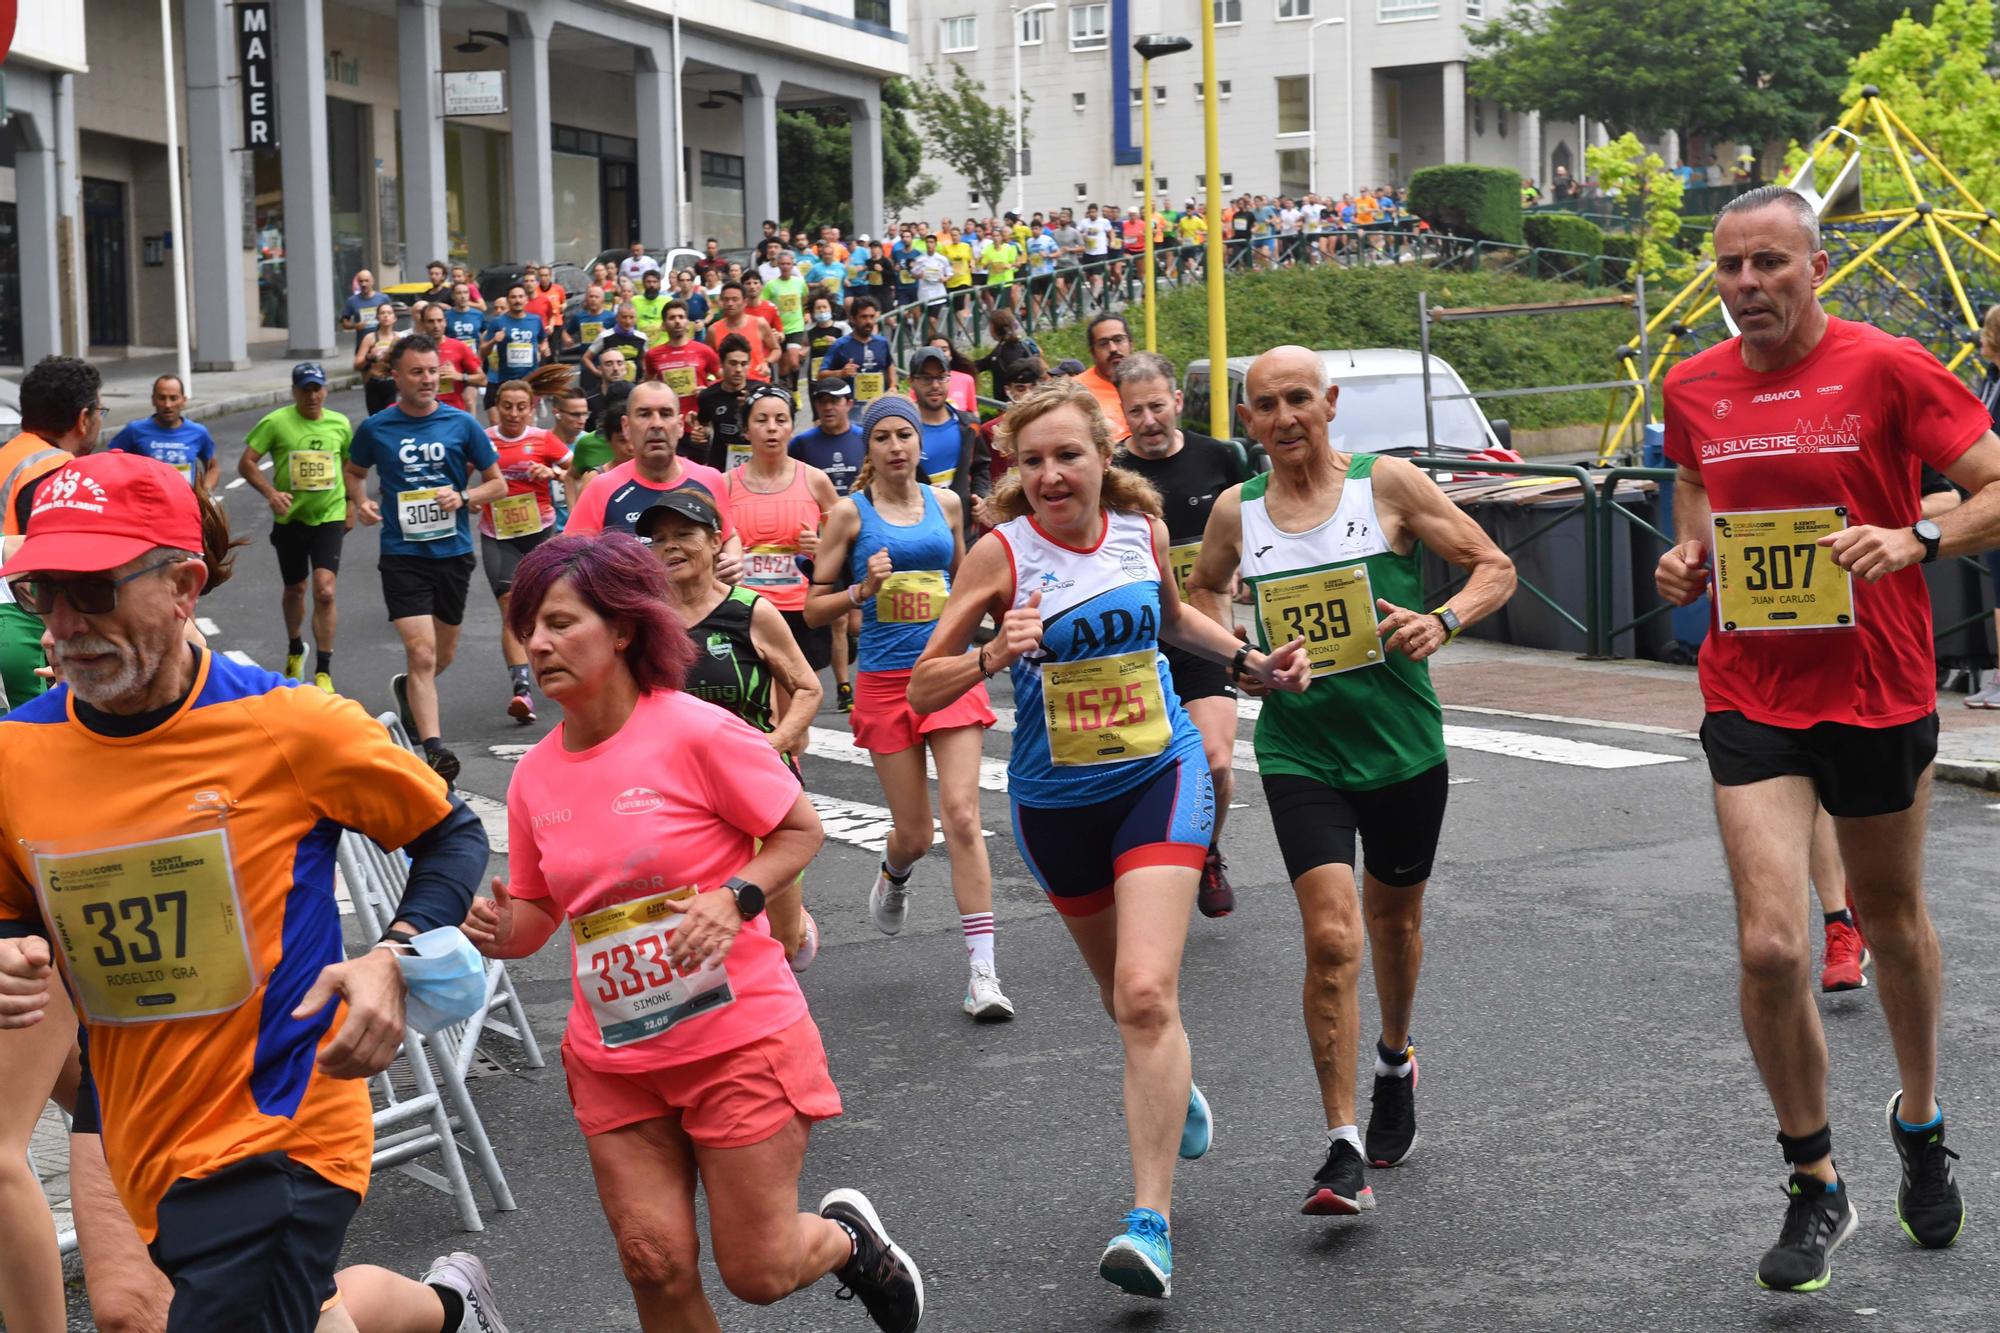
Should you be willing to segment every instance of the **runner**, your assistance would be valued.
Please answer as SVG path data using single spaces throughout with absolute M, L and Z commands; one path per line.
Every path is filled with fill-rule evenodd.
M 1814 809 L 1833 815 L 1850 894 L 1866 926 L 1902 1087 L 1888 1100 L 1887 1129 L 1903 1168 L 1895 1215 L 1916 1245 L 1940 1249 L 1957 1239 L 1965 1213 L 1935 1095 L 1941 964 L 1921 885 L 1922 851 L 1938 726 L 1930 604 L 1920 564 L 2000 546 L 2000 448 L 1981 403 L 1920 344 L 1826 315 L 1816 295 L 1829 270 L 1812 204 L 1793 190 L 1767 185 L 1738 196 L 1718 214 L 1714 231 L 1718 293 L 1740 334 L 1676 365 L 1665 382 L 1666 451 L 1677 466 L 1676 543 L 1662 558 L 1655 577 L 1662 596 L 1684 606 L 1714 585 L 1716 621 L 1702 652 L 1703 738 L 1736 896 L 1744 1029 L 1777 1114 L 1781 1151 L 1791 1169 L 1785 1222 L 1757 1272 L 1764 1287 L 1813 1292 L 1829 1282 L 1831 1254 L 1854 1230 L 1857 1214 L 1834 1164 L 1827 1110 L 1827 1048 L 1810 988 L 1805 896 Z M 1935 520 L 1919 518 L 1919 462 L 1942 471 L 1973 498 Z M 1823 440 L 1796 435 L 1801 395 L 1839 428 Z
M 492 353 L 496 359 L 492 381 L 485 390 L 484 404 L 489 412 L 494 409 L 500 385 L 518 379 L 527 379 L 549 356 L 547 331 L 541 319 L 527 312 L 527 290 L 524 284 L 516 283 L 507 290 L 505 312 L 490 319 L 483 337 L 482 351 Z
M 626 400 L 625 438 L 634 450 L 631 459 L 605 470 L 585 488 L 571 514 L 567 533 L 588 535 L 606 531 L 633 532 L 637 519 L 655 496 L 686 487 L 698 488 L 717 505 L 722 522 L 723 545 L 717 560 L 717 577 L 734 585 L 742 576 L 742 540 L 735 530 L 727 504 L 727 492 L 722 473 L 679 455 L 682 418 L 671 390 L 662 384 L 650 383 L 636 386 Z
M 524 381 L 514 381 L 502 386 L 496 404 L 496 424 L 487 431 L 506 485 L 506 496 L 480 508 L 480 560 L 503 619 L 502 649 L 512 688 L 506 713 L 523 726 L 536 720 L 525 648 L 512 634 L 508 620 L 509 594 L 520 559 L 556 533 L 552 485 L 571 462 L 570 450 L 545 430 L 533 426 L 535 395 Z
M 357 347 L 366 332 L 378 306 L 382 303 L 382 296 L 375 290 L 373 273 L 363 268 L 355 274 L 352 291 L 343 304 L 339 325 L 341 329 L 355 331 Z
M 973 283 L 972 269 L 973 257 L 972 247 L 953 229 L 947 225 L 943 230 L 941 242 L 935 252 L 949 263 L 951 271 L 945 281 L 950 323 L 961 337 L 971 337 L 970 315 Z
M 845 322 L 837 318 L 834 299 L 820 292 L 809 298 L 810 321 L 807 334 L 809 342 L 806 363 L 806 375 L 815 379 L 823 377 L 819 371 L 826 356 L 834 345 L 849 334 L 850 328 Z
M 949 402 L 952 370 L 948 352 L 928 346 L 912 355 L 910 371 L 919 425 L 922 452 L 919 464 L 931 484 L 953 490 L 959 501 L 959 511 L 969 526 L 975 501 L 982 500 L 991 492 L 990 455 L 980 439 L 972 419 Z
M 668 384 L 681 402 L 685 425 L 692 422 L 701 392 L 721 376 L 721 364 L 714 348 L 694 337 L 689 312 L 684 301 L 668 301 L 663 311 L 663 322 L 668 338 L 645 353 L 643 378 Z
M 564 476 L 566 508 L 573 513 L 584 487 L 604 469 L 629 460 L 634 454 L 624 432 L 626 396 L 619 396 L 601 415 L 598 430 L 580 436 L 573 447 L 570 466 Z
M 468 390 L 482 388 L 488 382 L 484 366 L 473 347 L 449 335 L 447 312 L 441 305 L 425 305 L 418 319 L 418 326 L 437 346 L 439 357 L 439 402 L 469 413 L 478 397 L 468 397 Z
M 1186 597 L 1188 575 L 1201 551 L 1203 532 L 1218 495 L 1244 479 L 1236 451 L 1207 436 L 1178 428 L 1183 404 L 1172 362 L 1154 353 L 1135 352 L 1119 363 L 1115 375 L 1124 415 L 1132 432 L 1113 462 L 1149 481 L 1161 497 L 1170 547 L 1170 569 L 1179 592 Z M 1236 904 L 1219 843 L 1226 812 L 1232 800 L 1238 692 L 1221 665 L 1170 644 L 1162 647 L 1178 699 L 1200 732 L 1216 799 L 1216 815 L 1196 900 L 1201 914 L 1212 919 L 1228 916 Z
M 1084 262 L 1093 299 L 1102 292 L 1104 267 L 1110 260 L 1111 239 L 1115 229 L 1114 224 L 1100 215 L 1098 205 L 1088 205 L 1085 220 L 1077 226 L 1082 235 Z M 1100 408 L 1104 400 L 1100 397 Z
M 861 424 L 869 449 L 851 494 L 833 507 L 821 537 L 805 619 L 814 626 L 833 626 L 859 606 L 863 617 L 851 720 L 854 745 L 868 751 L 894 821 L 868 902 L 871 920 L 885 936 L 901 932 L 909 911 L 910 875 L 933 844 L 935 825 L 927 783 L 926 748 L 937 770 L 938 806 L 970 965 L 962 1009 L 978 1021 L 1010 1020 L 1016 1011 L 997 978 L 991 872 L 980 821 L 978 779 L 984 732 L 995 720 L 982 682 L 924 709 L 907 699 L 912 669 L 937 626 L 964 550 L 962 505 L 955 494 L 916 481 L 922 446 L 916 410 L 908 400 L 884 396 L 868 406 Z
M 153 415 L 126 424 L 110 442 L 109 449 L 151 457 L 174 468 L 205 494 L 212 494 L 220 473 L 215 443 L 206 426 L 183 417 L 187 401 L 185 387 L 177 376 L 170 374 L 157 377 L 152 386 Z
M 924 307 L 924 335 L 928 337 L 948 327 L 949 315 L 947 303 L 950 297 L 950 283 L 954 270 L 951 259 L 941 253 L 936 236 L 926 235 L 921 242 L 923 249 L 912 257 L 909 267 L 916 284 L 916 298 Z
M 776 604 L 747 587 L 732 588 L 714 576 L 714 562 L 720 546 L 719 515 L 714 506 L 692 489 L 659 496 L 636 524 L 637 535 L 651 546 L 667 574 L 668 602 L 696 648 L 684 690 L 727 709 L 762 733 L 794 773 L 824 692 Z M 768 920 L 795 973 L 809 969 L 818 949 L 818 927 L 804 907 L 802 874 L 797 895 L 781 894 L 767 904 Z
M 336 585 L 344 537 L 353 525 L 342 481 L 353 432 L 348 417 L 326 408 L 327 382 L 324 368 L 317 362 L 300 362 L 292 370 L 292 405 L 268 413 L 249 432 L 238 466 L 239 475 L 265 499 L 274 517 L 269 541 L 275 547 L 283 590 L 281 604 L 288 643 L 284 675 L 291 680 L 304 680 L 304 630 L 308 576 L 311 580 L 313 638 L 316 655 L 312 682 L 332 694 L 331 666 L 337 622 Z M 260 462 L 268 456 L 273 469 L 267 479 Z
M 720 317 L 710 320 L 705 339 L 721 355 L 723 342 L 731 336 L 742 338 L 751 353 L 749 378 L 762 381 L 769 380 L 768 359 L 781 347 L 777 331 L 760 317 L 746 312 L 746 295 L 742 282 L 730 281 L 723 284 L 720 296 Z
M 649 346 L 647 337 L 639 330 L 637 310 L 633 302 L 622 302 L 613 313 L 613 323 L 588 345 L 581 358 L 586 392 L 591 392 L 590 386 L 595 383 L 597 393 L 601 396 L 606 385 L 616 382 L 634 383 L 638 380 L 640 366 Z M 617 373 L 605 365 L 605 358 L 614 352 L 620 355 Z
M 781 335 L 782 323 L 777 307 L 765 297 L 763 279 L 753 270 L 743 274 L 739 280 L 743 288 L 745 300 L 744 309 L 746 314 L 763 320 L 770 330 Z M 772 348 L 772 357 L 777 356 L 782 349 L 782 340 Z
M 484 334 L 487 314 L 472 303 L 470 285 L 462 281 L 455 281 L 451 289 L 451 306 L 445 313 L 447 335 L 476 348 L 480 345 Z
M 781 380 L 788 384 L 796 382 L 810 342 L 807 330 L 807 304 L 810 294 L 807 282 L 795 272 L 795 257 L 783 246 L 777 246 L 775 260 L 776 276 L 765 283 L 765 293 L 776 305 L 783 344 L 779 373 Z
M 420 741 L 426 761 L 449 783 L 455 782 L 461 762 L 442 742 L 436 679 L 451 663 L 456 651 L 474 560 L 468 508 L 499 500 L 508 490 L 490 440 L 469 416 L 436 401 L 437 352 L 427 335 L 414 334 L 399 342 L 391 362 L 399 394 L 396 404 L 366 419 L 355 432 L 345 470 L 347 502 L 364 525 L 383 524 L 378 565 L 388 617 L 402 641 L 408 668 L 391 681 L 397 710 L 411 736 Z M 371 468 L 379 473 L 382 505 L 366 497 L 366 481 Z
M 590 348 L 607 330 L 615 326 L 616 309 L 606 309 L 605 293 L 601 287 L 594 284 L 586 288 L 583 308 L 567 316 L 561 323 L 566 347 L 570 349 Z M 586 382 L 586 389 L 597 388 L 595 384 Z
M 661 264 L 647 253 L 643 240 L 634 239 L 630 244 L 628 256 L 619 263 L 619 275 L 634 282 L 640 282 L 647 273 L 659 273 Z
M 1120 1032 L 1125 1054 L 1124 1101 L 1136 1202 L 1100 1259 L 1099 1274 L 1130 1293 L 1163 1298 L 1171 1293 L 1170 1211 L 1175 1154 L 1198 1158 L 1208 1149 L 1213 1127 L 1206 1100 L 1191 1080 L 1191 1055 L 1176 999 L 1181 951 L 1215 812 L 1199 734 L 1182 711 L 1156 650 L 1168 641 L 1291 689 L 1303 688 L 1306 666 L 1296 641 L 1268 658 L 1184 607 L 1167 579 L 1167 543 L 1157 495 L 1138 476 L 1112 468 L 1109 431 L 1093 399 L 1066 383 L 1039 390 L 1011 408 L 1003 431 L 1019 466 L 991 502 L 1000 526 L 977 544 L 909 685 L 911 709 L 962 708 L 961 697 L 983 698 L 986 678 L 1011 667 L 1017 723 L 1007 772 L 1016 844 L 1080 951 Z M 967 652 L 979 621 L 990 613 L 1001 628 L 992 643 Z
M 803 614 L 810 580 L 800 566 L 814 563 L 823 518 L 840 499 L 826 473 L 789 455 L 795 413 L 789 393 L 775 385 L 753 386 L 746 400 L 746 437 L 751 451 L 746 461 L 726 474 L 727 503 L 745 550 L 742 585 L 771 602 L 779 611 L 814 675 L 828 666 L 832 654 L 829 629 L 808 625 Z M 787 697 L 781 692 L 778 699 L 779 712 L 786 712 Z
M 656 269 L 643 275 L 641 294 L 631 298 L 630 303 L 635 310 L 637 331 L 645 337 L 649 346 L 664 340 L 663 317 L 665 306 L 670 297 L 662 291 L 662 278 Z
M 402 1047 L 405 984 L 396 957 L 420 933 L 459 921 L 487 857 L 479 820 L 353 704 L 211 655 L 185 641 L 196 597 L 211 576 L 227 576 L 227 522 L 156 462 L 114 454 L 77 461 L 39 489 L 27 541 L 5 565 L 18 593 L 47 617 L 63 685 L 9 717 L 0 751 L 0 818 L 11 833 L 0 866 L 0 1028 L 28 1028 L 61 1020 L 61 989 L 77 994 L 97 1086 L 77 1098 L 81 1138 L 100 1131 L 111 1182 L 154 1263 L 173 1283 L 168 1329 L 354 1330 L 333 1273 L 344 1234 L 369 1184 L 373 1133 L 366 1077 L 387 1068 Z M 408 889 L 380 946 L 345 962 L 334 898 L 332 842 L 347 827 L 412 857 Z M 384 1274 L 368 1282 L 370 1328 L 462 1328 L 499 1326 L 481 1286 L 451 1293 Z M 196 981 L 152 997 L 120 993 L 132 965 L 168 946 Z M 83 802 L 53 773 L 96 774 L 115 761 L 124 777 Z M 88 860 L 92 887 L 79 891 L 72 864 Z M 64 503 L 78 489 L 104 498 L 95 507 Z M 99 928 L 90 895 L 121 923 Z M 57 946 L 87 929 L 94 948 Z
M 1266 699 L 1255 732 L 1255 749 L 1272 820 L 1304 923 L 1307 969 L 1304 1014 L 1327 1124 L 1328 1151 L 1300 1210 L 1309 1215 L 1350 1215 L 1376 1205 L 1365 1166 L 1398 1166 L 1414 1149 L 1417 1066 L 1409 1028 L 1422 951 L 1421 912 L 1445 811 L 1448 776 L 1441 712 L 1424 663 L 1461 630 L 1504 605 L 1514 586 L 1513 565 L 1425 473 L 1403 460 L 1334 450 L 1329 434 L 1337 399 L 1317 352 L 1282 346 L 1259 357 L 1249 370 L 1241 418 L 1272 458 L 1273 471 L 1224 491 L 1215 503 L 1188 581 L 1193 599 L 1220 625 L 1232 625 L 1231 592 L 1238 569 L 1255 594 L 1257 641 L 1267 647 L 1281 636 L 1306 642 L 1313 678 L 1304 694 Z M 1365 1144 L 1356 1127 L 1355 1057 L 1359 1034 L 1358 989 L 1364 919 L 1381 1011 L 1372 1107 Z M 1468 572 L 1466 584 L 1449 602 L 1425 613 L 1419 545 Z M 1361 898 L 1354 872 L 1357 834 L 1362 845 Z
M 815 429 L 796 435 L 789 448 L 790 455 L 825 473 L 838 497 L 849 495 L 857 472 L 866 456 L 866 441 L 858 425 L 850 424 L 854 389 L 846 378 L 826 377 L 813 384 L 812 403 L 817 422 Z M 861 610 L 854 608 L 830 634 L 830 664 L 836 686 L 836 706 L 841 713 L 851 711 L 853 700 L 851 665 L 853 642 L 858 638 L 862 624 Z
M 1086 340 L 1093 364 L 1075 379 L 1096 398 L 1109 423 L 1116 441 L 1122 441 L 1130 431 L 1123 414 L 1118 388 L 1114 378 L 1118 364 L 1133 351 L 1133 344 L 1129 324 L 1120 314 L 1099 314 L 1086 327 Z
M 752 355 L 747 340 L 734 335 L 724 341 L 720 354 L 721 377 L 698 394 L 687 454 L 720 472 L 740 465 L 748 456 L 745 413 Z
M 396 309 L 392 302 L 380 298 L 375 310 L 375 323 L 360 334 L 352 364 L 353 370 L 363 375 L 364 405 L 369 414 L 379 411 L 395 400 L 395 386 L 389 367 L 389 359 L 398 338 Z
M 879 307 L 874 297 L 863 295 L 850 300 L 847 309 L 852 331 L 832 344 L 821 360 L 818 373 L 822 377 L 835 376 L 852 380 L 855 400 L 864 407 L 875 398 L 899 390 L 897 375 L 888 340 L 878 333 Z

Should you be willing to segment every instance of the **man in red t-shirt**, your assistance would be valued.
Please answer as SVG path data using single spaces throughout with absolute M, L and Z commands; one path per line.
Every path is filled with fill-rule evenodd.
M 633 532 L 638 517 L 657 495 L 687 486 L 699 489 L 716 505 L 721 521 L 722 547 L 717 556 L 717 576 L 732 584 L 741 576 L 742 542 L 732 522 L 722 473 L 680 457 L 678 449 L 683 423 L 671 391 L 662 384 L 642 383 L 634 387 L 626 402 L 625 435 L 635 449 L 631 459 L 603 471 L 586 486 L 571 511 L 567 535 L 595 535 L 607 531 Z
M 484 387 L 487 377 L 484 366 L 475 350 L 462 341 L 445 336 L 447 306 L 433 301 L 426 305 L 419 319 L 419 328 L 437 343 L 439 358 L 439 402 L 463 411 L 473 411 L 469 403 L 477 401 L 477 397 L 468 398 L 467 389 Z
M 531 266 L 524 270 L 522 282 L 527 294 L 525 313 L 532 314 L 542 319 L 545 331 L 559 322 L 561 311 L 560 301 L 556 294 L 543 287 L 537 270 Z
M 1809 986 L 1808 849 L 1817 809 L 1833 816 L 1852 898 L 1878 963 L 1883 1006 L 1903 1083 L 1886 1114 L 1903 1170 L 1896 1211 L 1905 1233 L 1927 1249 L 1951 1245 L 1965 1220 L 1935 1096 L 1940 954 L 1921 891 L 1922 847 L 1938 725 L 1929 595 L 1920 564 L 2000 545 L 2000 448 L 1982 404 L 1919 343 L 1826 315 L 1816 295 L 1829 270 L 1812 205 L 1791 189 L 1763 186 L 1730 202 L 1714 227 L 1718 294 L 1741 333 L 1677 365 L 1665 380 L 1665 451 L 1679 468 L 1673 507 L 1677 540 L 1655 571 L 1661 595 L 1683 606 L 1712 591 L 1716 612 L 1699 663 L 1707 714 L 1701 732 L 1737 905 L 1743 1025 L 1779 1121 L 1779 1142 L 1792 1171 L 1781 1239 L 1762 1257 L 1757 1278 L 1764 1287 L 1809 1292 L 1826 1284 L 1832 1252 L 1855 1227 L 1855 1213 L 1834 1166 L 1827 1112 L 1827 1049 Z M 1933 521 L 1920 518 L 1919 467 L 1925 462 L 1973 493 L 1967 503 Z
M 746 312 L 746 294 L 742 282 L 730 281 L 722 285 L 718 299 L 721 315 L 709 323 L 707 340 L 712 348 L 719 350 L 724 339 L 732 334 L 741 335 L 749 345 L 751 353 L 750 379 L 766 381 L 770 378 L 767 363 L 768 358 L 780 349 L 778 326 Z
M 684 427 L 690 423 L 700 391 L 717 380 L 721 372 L 720 361 L 715 349 L 693 337 L 690 317 L 686 304 L 676 298 L 663 307 L 663 328 L 668 340 L 649 349 L 644 356 L 644 380 L 666 382 L 679 397 Z
M 782 331 L 782 323 L 777 307 L 764 296 L 764 280 L 755 270 L 745 271 L 741 280 L 745 295 L 745 313 L 764 320 L 771 329 Z

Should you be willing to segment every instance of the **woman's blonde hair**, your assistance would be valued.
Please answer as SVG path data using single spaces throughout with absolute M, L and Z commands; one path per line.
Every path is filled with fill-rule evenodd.
M 2000 304 L 1986 309 L 1982 324 L 1982 340 L 1989 345 L 2000 347 Z
M 1067 377 L 1059 377 L 1042 384 L 1010 406 L 996 430 L 996 443 L 1004 453 L 1018 456 L 1015 440 L 1026 426 L 1064 408 L 1073 408 L 1083 416 L 1093 443 L 1105 468 L 1100 503 L 1104 509 L 1162 518 L 1164 510 L 1158 493 L 1149 481 L 1135 473 L 1112 465 L 1112 445 L 1109 423 L 1094 395 Z M 1031 507 L 1023 490 L 1018 469 L 996 483 L 987 501 L 987 510 L 997 516 L 996 524 L 1030 513 Z

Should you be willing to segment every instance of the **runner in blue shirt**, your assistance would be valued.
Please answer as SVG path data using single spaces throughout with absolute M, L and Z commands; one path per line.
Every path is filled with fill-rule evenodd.
M 204 494 L 211 492 L 219 475 L 215 443 L 206 427 L 183 417 L 187 400 L 184 387 L 178 377 L 169 373 L 156 379 L 152 389 L 153 415 L 126 424 L 111 441 L 109 449 L 151 457 L 176 469 Z
M 364 525 L 383 524 L 378 565 L 387 613 L 404 644 L 408 669 L 390 682 L 400 716 L 411 736 L 421 741 L 426 762 L 451 784 L 460 772 L 460 760 L 442 745 L 435 679 L 454 657 L 475 561 L 469 516 L 476 507 L 504 498 L 508 490 L 491 440 L 470 415 L 437 402 L 438 345 L 420 332 L 400 339 L 389 357 L 398 401 L 365 420 L 354 433 L 345 470 L 348 503 Z M 366 497 L 366 479 L 371 468 L 380 474 L 380 503 Z
M 864 403 L 898 388 L 896 372 L 887 339 L 876 333 L 880 310 L 874 297 L 858 296 L 848 306 L 851 332 L 830 346 L 821 363 L 819 375 L 840 377 L 852 383 L 857 401 Z
M 506 313 L 494 316 L 487 323 L 481 347 L 482 354 L 497 349 L 496 365 L 485 395 L 486 406 L 491 412 L 496 399 L 499 385 L 515 379 L 527 378 L 549 355 L 546 326 L 540 317 L 527 312 L 526 286 L 516 283 L 508 289 Z
M 480 346 L 485 333 L 488 317 L 484 311 L 470 304 L 469 286 L 463 282 L 452 285 L 452 306 L 445 313 L 446 335 L 476 349 Z
M 817 422 L 816 428 L 795 435 L 788 449 L 790 456 L 825 472 L 839 496 L 847 496 L 866 451 L 865 440 L 858 425 L 851 424 L 852 388 L 847 379 L 829 376 L 815 381 L 811 388 L 811 403 Z

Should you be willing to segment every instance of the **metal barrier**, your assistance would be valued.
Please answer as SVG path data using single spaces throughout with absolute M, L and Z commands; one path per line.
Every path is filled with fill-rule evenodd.
M 1675 538 L 1617 500 L 1618 485 L 1625 480 L 1651 481 L 1657 484 L 1669 483 L 1678 475 L 1674 468 L 1618 467 L 1595 472 L 1600 488 L 1597 512 L 1600 529 L 1598 548 L 1602 564 L 1598 586 L 1600 601 L 1598 622 L 1601 628 L 1600 656 L 1613 656 L 1617 639 L 1677 609 L 1664 599 L 1641 613 L 1636 610 L 1632 619 L 1622 624 L 1613 624 L 1612 573 L 1616 566 L 1611 556 L 1616 535 L 1616 520 L 1622 517 L 1635 532 L 1646 531 L 1662 543 L 1662 552 L 1675 544 Z

